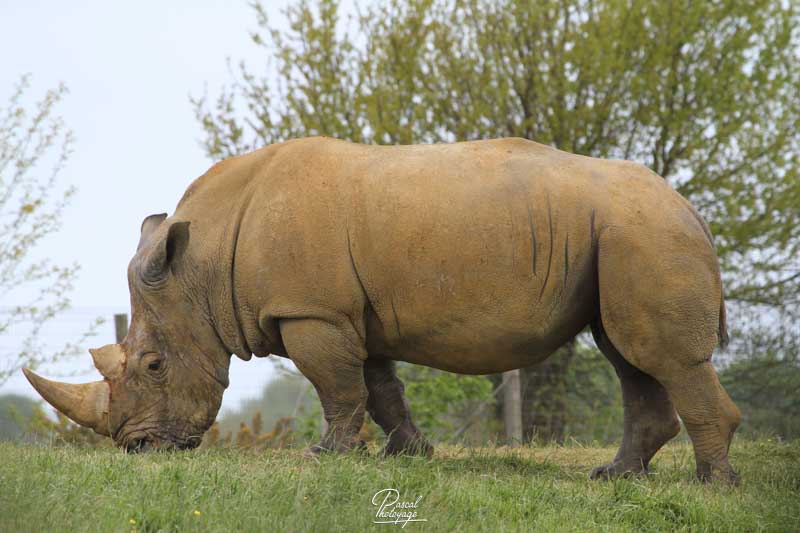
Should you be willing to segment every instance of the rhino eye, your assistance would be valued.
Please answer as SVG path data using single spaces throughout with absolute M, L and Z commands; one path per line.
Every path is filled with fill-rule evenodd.
M 145 361 L 147 367 L 149 371 L 154 372 L 159 372 L 163 367 L 164 356 L 158 352 L 152 351 L 147 351 L 149 352 L 144 352 L 139 356 L 146 360 Z

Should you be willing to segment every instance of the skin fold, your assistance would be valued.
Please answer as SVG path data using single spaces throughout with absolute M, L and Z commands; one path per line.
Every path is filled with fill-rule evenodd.
M 113 353 L 120 361 L 101 361 L 110 391 L 110 402 L 90 425 L 107 425 L 107 433 L 126 449 L 197 445 L 219 410 L 231 353 L 245 360 L 274 354 L 290 358 L 318 390 L 329 431 L 309 452 L 344 451 L 358 445 L 357 434 L 367 410 L 389 436 L 385 452 L 431 455 L 432 450 L 413 422 L 393 363 L 400 360 L 465 374 L 495 373 L 537 364 L 588 325 L 621 380 L 625 413 L 624 440 L 614 461 L 591 472 L 597 478 L 646 472 L 649 459 L 685 424 L 694 445 L 699 477 L 737 481 L 726 454 L 741 415 L 720 385 L 709 359 L 716 345 L 726 341 L 724 301 L 718 262 L 707 226 L 690 204 L 661 178 L 639 164 L 577 156 L 521 139 L 410 146 L 365 146 L 327 138 L 306 138 L 279 144 L 218 163 L 189 187 L 173 214 L 148 216 L 128 273 L 133 318 L 128 338 Z

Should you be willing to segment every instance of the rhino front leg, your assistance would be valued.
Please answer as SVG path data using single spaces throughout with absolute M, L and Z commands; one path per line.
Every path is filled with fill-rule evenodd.
M 401 454 L 426 456 L 430 458 L 433 454 L 433 448 L 412 421 L 409 406 L 404 394 L 404 385 L 396 375 L 394 361 L 383 359 L 370 358 L 365 361 L 364 368 L 365 380 L 369 395 L 367 403 L 367 409 L 374 421 L 381 427 L 388 437 L 387 443 L 383 451 L 384 455 L 397 455 Z
M 364 363 L 366 351 L 357 334 L 349 327 L 337 326 L 318 319 L 290 319 L 279 322 L 283 342 L 289 356 L 303 375 L 309 379 L 317 391 L 328 427 L 320 442 L 306 450 L 310 454 L 317 454 L 323 451 L 343 452 L 359 446 L 358 434 L 364 419 L 368 393 L 364 380 Z

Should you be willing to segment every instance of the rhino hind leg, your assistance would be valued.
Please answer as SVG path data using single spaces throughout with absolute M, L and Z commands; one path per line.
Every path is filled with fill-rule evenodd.
M 306 455 L 316 455 L 324 451 L 343 452 L 362 447 L 357 435 L 363 423 L 368 394 L 364 379 L 364 363 L 366 352 L 357 334 L 348 327 L 339 327 L 317 319 L 288 319 L 280 322 L 281 335 L 288 354 L 302 374 L 311 381 L 317 391 L 328 427 L 320 442 L 306 450 Z
M 677 414 L 665 388 L 652 377 L 639 370 L 626 361 L 606 336 L 599 318 L 592 326 L 592 331 L 598 347 L 613 365 L 621 383 L 624 413 L 624 431 L 622 443 L 613 461 L 609 464 L 597 467 L 590 474 L 591 479 L 603 479 L 647 473 L 650 460 L 661 447 L 680 432 L 680 424 Z
M 702 481 L 721 480 L 738 484 L 739 477 L 728 462 L 728 450 L 741 415 L 720 384 L 710 360 L 714 349 L 721 339 L 722 290 L 717 263 L 713 248 L 708 240 L 685 233 L 647 233 L 635 227 L 610 227 L 601 232 L 598 250 L 598 277 L 601 321 L 605 334 L 626 362 L 662 385 L 684 424 L 693 443 L 698 476 Z M 664 425 L 671 423 L 672 416 L 665 414 Z
M 739 477 L 728 461 L 728 454 L 734 433 L 741 420 L 740 412 L 720 384 L 715 370 L 708 360 L 689 369 L 668 387 L 694 446 L 698 479 L 706 482 L 719 479 L 735 484 L 739 484 Z
M 404 393 L 404 385 L 396 375 L 394 361 L 369 357 L 364 363 L 364 373 L 366 386 L 368 390 L 367 410 L 374 421 L 381 427 L 388 437 L 386 445 L 383 451 L 383 455 L 417 455 L 429 457 L 433 456 L 433 448 L 426 440 L 412 420 L 409 406 Z

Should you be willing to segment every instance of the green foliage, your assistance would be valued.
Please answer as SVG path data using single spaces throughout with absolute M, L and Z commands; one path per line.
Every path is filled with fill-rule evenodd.
M 68 445 L 77 445 L 89 447 L 103 447 L 107 448 L 113 445 L 111 439 L 100 435 L 88 428 L 78 425 L 59 412 L 54 410 L 55 420 L 49 417 L 38 404 L 34 409 L 32 416 L 25 430 L 30 439 L 59 446 Z
M 315 392 L 311 392 L 314 399 L 309 405 L 303 407 L 295 419 L 296 430 L 301 440 L 306 443 L 318 442 L 322 436 L 322 407 Z
M 0 397 L 0 440 L 14 440 L 22 437 L 24 429 L 33 415 L 34 410 L 37 406 L 36 402 L 26 397 L 12 394 L 7 394 Z
M 71 447 L 23 446 L 0 442 L 0 510 L 0 531 L 360 531 L 372 528 L 377 509 L 369 502 L 378 489 L 397 488 L 406 500 L 421 498 L 417 515 L 429 522 L 405 527 L 437 531 L 788 531 L 797 530 L 797 494 L 800 487 L 800 443 L 785 444 L 764 440 L 752 442 L 736 439 L 731 449 L 731 459 L 743 477 L 742 487 L 707 486 L 694 481 L 694 458 L 689 444 L 670 445 L 652 461 L 656 474 L 644 479 L 637 478 L 603 482 L 588 480 L 589 469 L 613 458 L 616 449 L 579 446 L 506 449 L 468 449 L 439 445 L 435 459 L 375 457 L 376 448 L 368 455 L 322 456 L 319 462 L 301 458 L 299 451 L 283 450 L 245 451 L 221 449 L 201 450 L 188 453 L 124 454 L 118 450 Z
M 754 331 L 743 348 L 744 352 L 739 354 L 733 361 L 720 372 L 720 381 L 743 413 L 742 432 L 753 435 L 769 435 L 784 439 L 797 439 L 800 435 L 800 363 L 800 339 L 795 335 L 785 335 L 780 329 L 776 332 L 772 331 Z
M 567 371 L 566 384 L 566 425 L 565 434 L 576 441 L 585 442 L 615 443 L 621 441 L 623 425 L 623 414 L 620 384 L 612 366 L 597 349 L 579 341 L 576 345 L 577 354 Z
M 796 361 L 788 361 L 770 356 L 736 361 L 720 374 L 721 381 L 731 397 L 743 413 L 742 431 L 754 435 L 771 435 L 786 439 L 797 439 L 800 434 L 800 364 Z
M 466 430 L 465 426 L 472 425 L 483 412 L 489 412 L 494 401 L 491 382 L 481 376 L 470 376 L 454 374 L 416 365 L 400 364 L 398 368 L 398 375 L 406 385 L 406 391 L 415 423 L 434 443 L 458 438 Z
M 23 396 L 9 394 L 0 397 L 0 441 L 7 440 L 47 443 L 53 445 L 77 444 L 85 446 L 106 447 L 111 445 L 111 440 L 98 435 L 91 430 L 74 423 L 57 411 L 52 411 L 54 418 L 47 414 L 40 403 Z
M 58 230 L 64 209 L 75 192 L 73 187 L 61 187 L 57 178 L 72 151 L 73 135 L 54 111 L 67 91 L 63 84 L 50 91 L 29 111 L 25 98 L 29 85 L 29 76 L 23 76 L 5 106 L 0 108 L 0 299 L 8 298 L 22 287 L 36 287 L 37 293 L 28 303 L 0 308 L 0 339 L 10 336 L 20 349 L 14 352 L 0 350 L 0 384 L 23 366 L 32 367 L 77 353 L 80 346 L 102 321 L 98 319 L 77 341 L 49 354 L 40 339 L 40 331 L 70 304 L 68 295 L 78 270 L 78 265 L 59 266 L 46 259 L 36 260 L 32 258 L 35 249 L 42 239 Z
M 96 447 L 111 447 L 111 440 L 73 422 L 57 411 L 52 410 L 53 415 L 49 416 L 40 403 L 19 395 L 5 395 L 0 398 L 0 441 L 5 440 L 45 443 L 55 446 L 70 445 L 76 445 Z
M 571 441 L 576 442 L 599 442 L 605 444 L 619 442 L 622 436 L 623 418 L 620 383 L 612 366 L 595 346 L 586 333 L 576 337 L 576 342 L 567 344 L 543 362 L 522 371 L 523 421 L 523 442 L 536 441 L 540 443 Z

